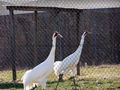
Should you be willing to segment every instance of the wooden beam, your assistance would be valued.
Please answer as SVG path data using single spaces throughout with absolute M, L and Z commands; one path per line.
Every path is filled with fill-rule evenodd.
M 55 7 L 45 7 L 31 6 L 7 6 L 5 7 L 9 10 L 15 10 L 28 11 L 41 11 L 54 10 L 59 9 L 57 10 L 64 11 L 69 11 L 70 12 L 79 11 L 80 9 L 71 8 L 67 8 Z

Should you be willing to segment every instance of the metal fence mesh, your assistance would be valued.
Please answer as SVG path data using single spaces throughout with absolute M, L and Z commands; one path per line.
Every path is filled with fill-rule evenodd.
M 119 68 L 120 60 L 120 54 L 119 56 L 120 50 L 119 51 L 120 44 L 120 38 L 119 34 L 120 34 L 119 28 L 120 22 L 120 10 L 119 8 L 115 9 L 116 8 L 112 9 L 102 9 L 84 10 L 78 15 L 76 11 L 69 11 L 71 12 L 55 10 L 47 11 L 39 11 L 37 15 L 37 24 L 35 21 L 35 14 L 33 13 L 17 14 L 14 16 L 15 20 L 15 45 L 14 49 L 15 55 L 15 65 L 17 72 L 17 81 L 21 78 L 25 71 L 34 67 L 44 61 L 48 56 L 52 46 L 52 35 L 54 31 L 58 31 L 59 32 L 63 35 L 63 38 L 57 38 L 55 61 L 61 61 L 70 54 L 74 52 L 77 48 L 80 42 L 82 33 L 87 30 L 90 34 L 86 36 L 82 54 L 80 60 L 80 68 L 81 66 L 80 72 L 81 76 L 78 79 L 77 85 L 81 85 L 83 79 L 84 80 L 88 80 L 94 77 L 95 80 L 99 79 L 102 77 L 104 79 L 108 78 L 111 79 L 120 79 L 120 66 Z M 13 60 L 11 60 L 12 55 L 11 54 L 11 39 L 10 22 L 9 15 L 4 15 L 6 16 L 0 16 L 0 71 L 1 75 L 0 81 L 1 83 L 10 82 L 12 81 L 12 74 L 11 69 L 13 62 Z M 50 75 L 48 80 L 48 84 L 54 82 L 52 81 L 57 80 L 56 76 L 52 75 Z M 68 79 L 69 75 L 67 75 L 64 79 Z M 103 68 L 99 72 L 98 68 Z M 111 71 L 116 71 L 112 73 L 114 74 L 109 74 L 113 72 Z M 0 84 L 1 87 L 5 85 Z M 81 82 L 78 82 L 80 78 Z M 79 89 L 83 87 L 78 87 Z M 87 66 L 88 67 L 83 67 L 83 66 Z M 72 81 L 71 83 L 68 85 L 71 85 Z M 36 29 L 37 31 L 34 30 Z M 61 87 L 63 86 L 58 86 Z

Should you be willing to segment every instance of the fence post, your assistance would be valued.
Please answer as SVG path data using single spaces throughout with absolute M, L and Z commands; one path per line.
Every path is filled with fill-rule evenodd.
M 14 13 L 12 9 L 9 10 L 10 16 L 10 37 L 11 51 L 11 56 L 10 60 L 12 65 L 11 64 L 12 70 L 12 77 L 13 75 L 12 79 L 13 77 L 13 82 L 17 81 L 16 80 L 16 67 L 15 63 L 16 59 L 15 56 L 16 52 L 15 47 L 16 49 L 15 35 L 15 26 L 14 17 Z
M 38 27 L 37 18 L 38 12 L 36 11 L 34 11 L 34 20 L 35 32 L 35 37 L 34 50 L 34 58 L 35 58 L 34 62 L 34 66 L 37 64 L 38 56 L 37 52 L 38 53 L 37 51 L 38 45 L 38 40 L 37 42 L 38 38 L 38 33 L 37 35 L 38 31 Z
M 82 12 L 82 9 L 81 11 L 77 11 L 76 14 L 76 25 L 77 37 L 77 42 L 79 42 L 79 30 L 80 18 L 80 12 Z M 77 75 L 80 75 L 80 59 L 77 65 Z
M 56 16 L 56 29 L 60 34 L 61 32 L 61 26 L 59 25 L 61 25 L 60 21 L 60 17 L 59 16 L 60 10 L 56 10 L 55 12 Z M 60 39 L 59 46 L 58 46 L 60 50 L 59 54 L 60 54 L 59 60 L 60 62 L 63 58 L 62 46 L 61 37 Z

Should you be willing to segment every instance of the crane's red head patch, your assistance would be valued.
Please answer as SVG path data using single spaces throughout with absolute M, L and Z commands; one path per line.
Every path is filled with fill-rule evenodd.
M 55 32 L 54 35 L 54 37 L 57 37 L 58 36 L 58 32 Z

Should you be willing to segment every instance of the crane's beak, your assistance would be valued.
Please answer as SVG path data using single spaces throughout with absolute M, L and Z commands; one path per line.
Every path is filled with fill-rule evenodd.
M 59 33 L 58 32 L 58 36 L 62 38 L 64 37 Z
M 91 34 L 93 33 L 89 31 L 86 33 Z

